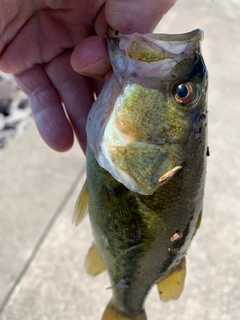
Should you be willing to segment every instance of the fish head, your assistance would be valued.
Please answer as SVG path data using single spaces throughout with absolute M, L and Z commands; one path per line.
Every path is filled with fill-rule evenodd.
M 143 35 L 137 34 L 125 35 L 109 30 L 108 35 L 108 48 L 113 71 L 111 75 L 109 75 L 102 93 L 90 113 L 87 126 L 88 142 L 99 164 L 112 174 L 114 178 L 122 183 L 132 191 L 144 194 L 151 194 L 158 188 L 165 183 L 181 169 L 189 148 L 190 139 L 200 116 L 206 115 L 207 71 L 201 54 L 200 43 L 204 33 L 199 29 L 186 34 L 175 35 L 155 34 Z

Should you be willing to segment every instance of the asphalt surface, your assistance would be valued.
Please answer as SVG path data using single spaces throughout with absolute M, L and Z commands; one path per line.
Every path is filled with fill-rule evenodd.
M 84 271 L 83 262 L 92 241 L 91 229 L 87 218 L 77 229 L 71 222 L 74 204 L 85 177 L 85 160 L 77 144 L 67 154 L 59 154 L 49 149 L 41 140 L 33 125 L 28 131 L 8 147 L 0 156 L 0 320 L 56 320 L 99 320 L 111 296 L 111 291 L 105 289 L 110 285 L 105 273 L 96 278 L 89 277 Z M 239 216 L 240 180 L 239 170 L 240 164 L 240 113 L 239 102 L 240 80 L 240 0 L 214 1 L 212 5 L 202 0 L 181 0 L 163 20 L 156 31 L 167 33 L 182 33 L 199 27 L 205 31 L 205 37 L 202 47 L 205 60 L 210 76 L 209 99 L 209 143 L 211 155 L 208 159 L 208 167 L 203 220 L 187 256 L 187 275 L 184 291 L 179 300 L 166 303 L 160 302 L 156 288 L 152 289 L 146 301 L 146 310 L 149 320 L 190 320 L 240 320 L 240 220 Z

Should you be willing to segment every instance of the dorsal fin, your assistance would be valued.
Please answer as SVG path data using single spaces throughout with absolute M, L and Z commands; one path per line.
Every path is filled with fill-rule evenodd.
M 183 290 L 185 277 L 186 273 L 186 263 L 185 256 L 180 263 L 173 272 L 171 272 L 169 276 L 168 276 L 158 283 L 157 284 L 158 289 L 161 301 L 167 301 L 173 299 L 178 299 L 178 298 Z
M 105 271 L 105 267 L 94 243 L 90 248 L 86 257 L 84 266 L 87 273 L 92 276 L 96 276 L 104 271 Z
M 86 216 L 87 215 L 88 197 L 89 197 L 87 184 L 87 180 L 86 180 L 78 197 L 75 205 L 73 217 L 73 224 L 74 222 L 76 226 L 80 224 Z

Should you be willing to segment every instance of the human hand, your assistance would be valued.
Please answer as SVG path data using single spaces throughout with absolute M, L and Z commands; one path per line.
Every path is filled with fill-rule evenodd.
M 73 129 L 84 151 L 86 144 L 85 126 L 88 113 L 94 100 L 93 93 L 99 91 L 103 82 L 92 78 L 103 79 L 105 74 L 110 70 L 110 64 L 107 52 L 105 36 L 107 24 L 122 33 L 131 33 L 135 32 L 144 33 L 151 32 L 165 13 L 173 6 L 176 0 L 66 0 L 0 0 L 0 69 L 5 72 L 14 74 L 19 86 L 28 96 L 37 127 L 42 137 L 49 146 L 58 151 L 67 151 L 73 144 Z M 62 103 L 65 107 L 65 113 Z

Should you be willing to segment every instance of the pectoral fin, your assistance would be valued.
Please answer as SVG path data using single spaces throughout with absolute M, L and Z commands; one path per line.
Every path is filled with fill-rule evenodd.
M 136 240 L 140 238 L 140 231 L 139 227 L 138 222 L 133 212 L 129 209 L 128 204 L 124 197 L 122 197 L 115 202 L 113 198 L 111 202 L 110 201 L 110 206 L 109 210 L 111 218 L 111 228 L 125 239 L 129 239 Z
M 157 284 L 158 289 L 161 301 L 167 301 L 173 299 L 178 299 L 183 289 L 186 272 L 186 261 L 184 257 L 181 262 L 177 268 L 168 276 Z
M 102 320 L 147 320 L 146 314 L 144 310 L 138 315 L 134 316 L 129 316 L 125 314 L 124 314 L 116 309 L 114 307 L 112 303 L 113 302 L 110 302 L 107 307 L 102 317 Z
M 73 222 L 74 222 L 76 226 L 80 224 L 86 216 L 87 215 L 88 197 L 89 196 L 88 193 L 87 182 L 86 180 L 79 195 L 76 202 L 73 217 Z
M 90 248 L 85 260 L 85 264 L 84 264 L 86 272 L 93 277 L 96 276 L 104 271 L 105 271 L 105 267 L 103 263 L 95 245 L 93 244 Z

